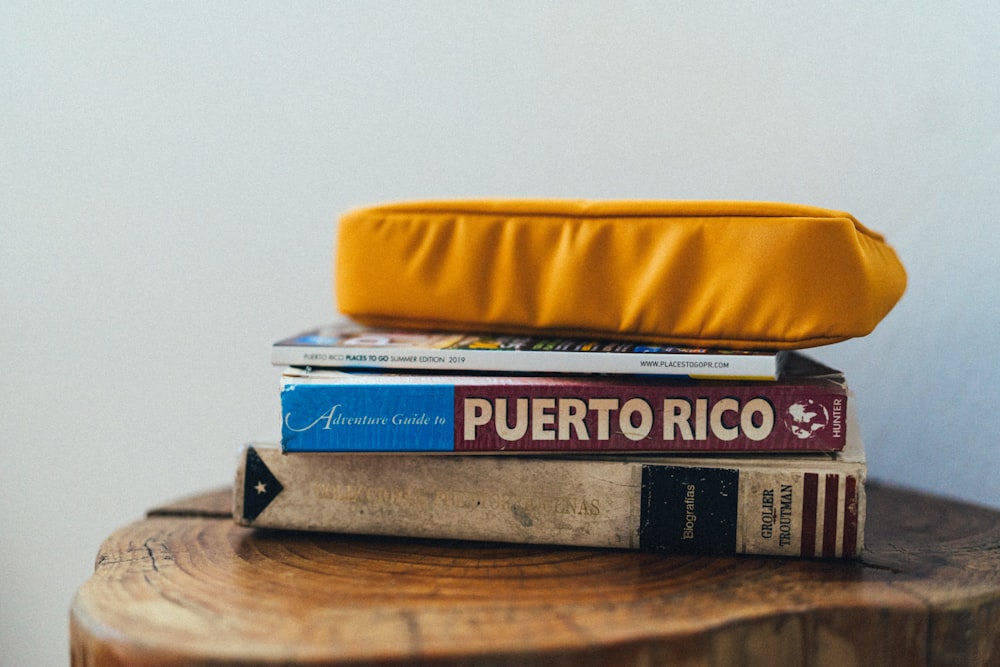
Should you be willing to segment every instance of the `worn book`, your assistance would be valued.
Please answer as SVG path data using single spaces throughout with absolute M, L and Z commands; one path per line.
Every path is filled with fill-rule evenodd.
M 686 348 L 624 341 L 462 333 L 377 329 L 348 322 L 324 326 L 277 342 L 272 345 L 272 364 L 279 366 L 295 366 L 319 368 L 367 368 L 425 370 L 456 372 L 598 373 L 668 375 L 691 377 L 773 380 L 779 376 L 785 352 Z
M 418 373 L 352 372 L 287 368 L 281 377 L 282 446 L 286 452 L 715 452 L 835 451 L 843 448 L 847 438 L 846 409 L 850 397 L 844 375 L 799 353 L 790 353 L 782 378 L 776 381 L 700 380 L 611 375 L 462 375 Z
M 424 456 L 408 454 L 285 454 L 278 444 L 253 444 L 242 451 L 234 489 L 234 517 L 239 524 L 256 527 L 375 535 L 650 550 L 695 554 L 750 554 L 801 557 L 841 558 L 858 556 L 864 545 L 866 462 L 857 429 L 849 429 L 849 445 L 839 452 L 745 457 L 583 456 L 526 455 L 522 456 L 466 455 Z

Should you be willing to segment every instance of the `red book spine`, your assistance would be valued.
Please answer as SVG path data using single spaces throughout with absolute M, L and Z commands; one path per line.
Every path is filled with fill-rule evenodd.
M 847 394 L 842 384 L 700 384 L 694 385 L 514 384 L 455 385 L 454 422 L 454 450 L 473 452 L 498 451 L 694 451 L 717 452 L 748 450 L 789 451 L 833 451 L 842 449 L 845 443 Z
M 282 445 L 286 451 L 539 452 L 793 452 L 842 450 L 847 440 L 848 390 L 841 374 L 794 375 L 778 381 L 675 381 L 601 376 L 468 376 L 287 371 L 282 390 Z

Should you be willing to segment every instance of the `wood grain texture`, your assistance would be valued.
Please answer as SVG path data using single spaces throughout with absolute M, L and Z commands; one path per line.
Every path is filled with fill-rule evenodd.
M 221 490 L 151 511 L 149 517 L 112 533 L 98 552 L 94 575 L 80 588 L 72 605 L 70 625 L 73 665 L 420 664 L 463 665 L 836 665 L 1000 665 L 1000 512 L 888 487 L 869 485 L 868 549 L 861 561 L 809 561 L 772 558 L 667 556 L 648 553 L 260 531 L 237 527 L 227 515 L 230 490 Z

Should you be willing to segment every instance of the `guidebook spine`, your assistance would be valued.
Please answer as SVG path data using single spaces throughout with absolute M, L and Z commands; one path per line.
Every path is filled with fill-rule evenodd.
M 844 447 L 847 436 L 846 411 L 849 398 L 845 384 L 835 382 L 783 383 L 620 384 L 616 383 L 519 379 L 477 383 L 437 381 L 364 381 L 352 376 L 339 383 L 335 377 L 315 382 L 284 375 L 281 395 L 283 448 L 287 452 L 614 452 L 836 451 Z
M 402 455 L 283 455 L 276 445 L 254 445 L 243 451 L 234 494 L 234 516 L 243 526 L 397 536 L 634 549 L 696 554 L 746 554 L 831 558 L 854 557 L 863 550 L 865 514 L 864 462 L 835 466 L 796 461 L 773 467 L 707 459 L 640 460 L 475 456 L 421 457 Z
M 416 370 L 459 372 L 475 371 L 491 372 L 606 373 L 724 379 L 774 380 L 780 372 L 780 360 L 770 355 L 710 353 L 699 354 L 691 353 L 664 354 L 534 351 L 435 350 L 418 354 L 389 354 L 376 348 L 351 350 L 346 353 L 277 345 L 272 352 L 272 365 L 299 367 Z
M 699 349 L 684 349 L 624 342 L 430 334 L 421 334 L 360 329 L 356 331 L 318 330 L 276 342 L 272 347 L 272 365 L 320 368 L 353 368 L 466 372 L 606 373 L 732 379 L 774 380 L 778 378 L 786 352 L 726 351 Z

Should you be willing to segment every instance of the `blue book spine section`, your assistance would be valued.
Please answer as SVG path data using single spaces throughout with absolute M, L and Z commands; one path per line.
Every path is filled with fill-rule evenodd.
M 328 386 L 288 385 L 281 393 L 282 415 L 282 449 L 287 452 L 403 452 L 454 451 L 454 389 L 450 386 Z

